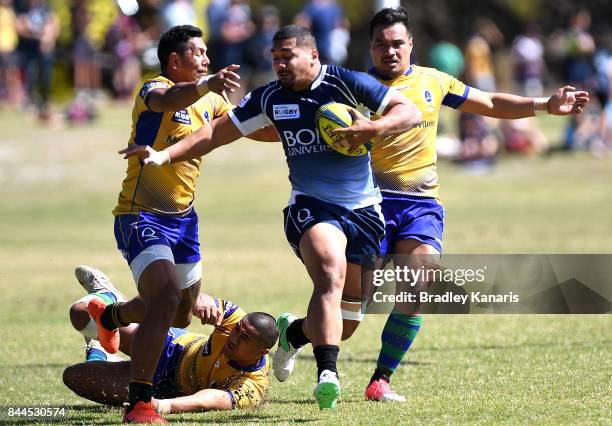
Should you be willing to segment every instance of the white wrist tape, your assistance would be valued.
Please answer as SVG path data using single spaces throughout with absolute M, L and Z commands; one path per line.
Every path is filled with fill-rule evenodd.
M 152 164 L 156 166 L 161 166 L 166 164 L 170 164 L 171 161 L 170 156 L 168 151 L 164 150 L 160 151 L 156 151 L 149 156 L 145 161 L 146 164 Z
M 534 115 L 537 115 L 548 114 L 548 102 L 550 98 L 548 97 L 543 97 L 539 98 L 534 98 L 533 105 L 534 111 Z
M 212 75 L 207 75 L 209 76 L 204 76 L 200 78 L 196 84 L 196 88 L 200 96 L 204 96 L 205 95 L 210 91 L 208 85 L 208 81 L 214 76 Z
M 170 400 L 161 399 L 157 399 L 158 405 L 156 410 L 158 414 L 163 415 L 170 413 L 171 409 L 171 404 Z

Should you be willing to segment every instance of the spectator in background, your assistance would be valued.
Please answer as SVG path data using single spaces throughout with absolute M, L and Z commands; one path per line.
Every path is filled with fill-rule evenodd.
M 301 12 L 295 17 L 295 23 L 309 28 L 312 32 L 316 40 L 321 62 L 342 65 L 347 56 L 347 48 L 350 37 L 348 31 L 349 25 L 340 6 L 333 0 L 310 0 Z
M 223 44 L 221 29 L 230 0 L 211 0 L 206 10 L 206 15 L 208 26 L 208 39 L 206 43 L 208 47 L 207 54 L 211 63 L 210 66 L 211 70 L 216 70 L 222 68 L 221 48 Z
M 110 62 L 112 77 L 112 88 L 114 95 L 120 99 L 130 99 L 131 95 L 141 76 L 141 67 L 139 57 L 140 54 L 149 41 L 148 37 L 140 28 L 138 24 L 132 16 L 127 16 L 123 14 L 119 14 L 106 35 L 104 49 L 110 57 Z
M 588 88 L 596 84 L 593 80 L 594 74 L 592 62 L 595 45 L 594 39 L 589 31 L 591 24 L 591 13 L 585 9 L 580 9 L 570 18 L 569 27 L 564 36 L 564 47 L 565 53 L 564 66 L 564 78 L 573 85 L 579 88 Z M 566 129 L 566 136 L 562 148 L 567 151 L 589 148 L 597 138 L 598 125 L 601 109 L 592 103 L 581 117 L 572 117 Z
M 274 6 L 264 6 L 257 15 L 255 23 L 257 28 L 253 37 L 249 40 L 246 52 L 246 63 L 253 73 L 250 83 L 250 87 L 258 87 L 276 78 L 272 64 L 270 48 L 271 50 L 273 36 L 280 27 L 280 19 L 279 10 Z
M 532 118 L 524 118 L 513 120 L 500 120 L 500 130 L 504 147 L 506 152 L 519 154 L 530 155 L 542 154 L 548 151 L 549 145 L 548 140 Z
M 494 92 L 496 87 L 493 62 L 491 52 L 491 45 L 498 45 L 503 43 L 504 37 L 495 24 L 491 20 L 484 18 L 480 18 L 476 20 L 474 33 L 468 40 L 465 49 L 465 76 L 466 82 L 472 86 L 484 91 L 490 92 Z
M 459 156 L 458 161 L 464 164 L 467 168 L 477 171 L 485 171 L 494 166 L 500 143 L 491 126 L 486 121 L 484 116 L 475 114 L 462 112 L 459 118 L 459 128 L 461 144 L 461 152 Z
M 587 88 L 590 79 L 593 75 L 592 62 L 592 58 L 595 48 L 595 43 L 593 38 L 589 31 L 591 24 L 591 16 L 589 11 L 585 9 L 581 9 L 570 18 L 570 27 L 567 31 L 565 38 L 566 48 L 566 56 L 564 69 L 565 73 L 565 80 L 571 84 L 583 89 Z
M 440 40 L 431 47 L 429 55 L 429 58 L 431 66 L 454 77 L 459 78 L 464 69 L 465 64 L 462 52 L 457 45 L 447 40 Z
M 50 118 L 49 99 L 56 42 L 59 35 L 59 22 L 57 17 L 49 8 L 44 0 L 28 0 L 26 10 L 18 15 L 18 31 L 20 38 L 18 49 L 22 66 L 25 72 L 25 83 L 28 101 L 36 104 L 38 108 L 39 118 L 46 121 Z M 34 89 L 37 82 L 40 87 L 40 96 L 36 98 Z
M 165 0 L 165 1 L 160 10 L 160 21 L 163 33 L 174 26 L 183 25 L 196 25 L 196 14 L 192 4 L 191 0 Z
M 18 59 L 16 53 L 16 48 L 18 43 L 17 18 L 13 9 L 13 0 L 0 0 L 0 99 L 7 99 L 11 105 L 16 105 L 20 102 L 21 98 L 20 79 L 18 65 Z
M 541 33 L 539 27 L 534 23 L 529 23 L 524 33 L 516 37 L 512 45 L 512 53 L 514 64 L 514 76 L 520 93 L 526 96 L 533 97 L 538 97 L 542 95 L 543 91 L 542 77 L 545 67 L 544 58 L 544 48 L 541 39 Z
M 207 11 L 209 22 L 215 22 L 211 27 L 210 39 L 212 40 L 212 46 L 209 42 L 208 52 L 214 54 L 213 72 L 227 65 L 232 64 L 242 65 L 247 63 L 247 55 L 248 43 L 255 32 L 255 25 L 251 19 L 251 10 L 247 0 L 213 0 Z M 228 93 L 230 101 L 235 104 L 243 97 L 250 78 L 251 71 L 248 66 L 243 66 L 240 71 L 241 79 L 241 86 L 232 93 Z
M 101 72 L 98 58 L 99 54 L 97 50 L 94 46 L 88 32 L 91 17 L 87 5 L 87 0 L 73 0 L 71 9 L 71 25 L 73 45 L 73 71 L 74 87 L 77 93 L 77 97 L 86 95 L 87 99 L 96 94 L 100 87 L 101 81 Z
M 598 47 L 594 55 L 594 66 L 597 78 L 596 91 L 597 98 L 601 106 L 601 111 L 598 130 L 599 140 L 596 145 L 596 149 L 612 151 L 612 31 L 608 30 L 599 38 Z

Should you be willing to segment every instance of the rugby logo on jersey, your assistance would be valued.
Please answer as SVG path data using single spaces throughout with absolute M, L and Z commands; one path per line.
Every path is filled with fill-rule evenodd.
M 433 99 L 433 97 L 430 91 L 429 90 L 425 90 L 424 93 L 424 98 L 427 103 L 431 103 Z
M 185 110 L 176 111 L 173 116 L 171 120 L 182 124 L 191 125 L 191 122 L 190 117 L 188 112 L 184 109 Z
M 282 104 L 278 105 L 273 105 L 273 120 L 279 120 L 296 119 L 300 118 L 300 110 L 298 104 Z
M 204 113 L 204 117 L 206 121 L 210 123 L 210 116 L 208 112 L 209 111 L 205 111 Z

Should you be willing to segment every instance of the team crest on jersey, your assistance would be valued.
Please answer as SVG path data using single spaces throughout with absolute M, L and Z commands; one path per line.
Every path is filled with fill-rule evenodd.
M 431 103 L 433 99 L 433 97 L 430 91 L 429 90 L 425 90 L 424 93 L 424 98 L 427 103 Z
M 204 111 L 204 117 L 206 121 L 210 123 L 210 116 L 208 112 L 209 111 Z
M 300 110 L 298 104 L 282 104 L 278 105 L 273 105 L 273 120 L 280 120 L 295 119 L 300 118 Z
M 185 110 L 176 111 L 173 116 L 171 120 L 182 124 L 191 125 L 191 122 L 190 117 L 188 112 L 184 109 Z

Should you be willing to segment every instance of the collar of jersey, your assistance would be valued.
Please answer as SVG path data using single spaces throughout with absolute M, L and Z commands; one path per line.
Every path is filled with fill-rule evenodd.
M 313 90 L 317 88 L 321 83 L 326 72 L 327 65 L 323 64 L 321 64 L 321 68 L 319 73 L 315 79 L 311 84 L 310 86 L 310 90 Z
M 266 362 L 266 356 L 264 355 L 258 362 L 252 365 L 244 366 L 243 366 L 232 360 L 228 359 L 228 363 L 231 367 L 244 372 L 253 372 L 257 371 L 261 369 L 265 366 Z
M 372 67 L 367 71 L 371 74 L 383 80 L 388 81 L 390 80 L 385 79 L 379 75 L 378 74 L 376 71 L 375 67 Z M 406 76 L 409 76 L 413 71 L 413 67 L 411 64 L 407 71 L 402 75 Z

